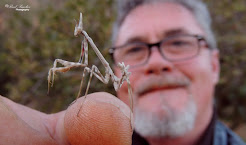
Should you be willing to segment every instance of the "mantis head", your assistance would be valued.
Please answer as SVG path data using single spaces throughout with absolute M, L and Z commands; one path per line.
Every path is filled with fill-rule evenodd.
M 76 36 L 77 37 L 79 33 L 82 33 L 83 29 L 82 17 L 82 13 L 80 13 L 80 18 L 78 23 L 75 19 L 76 26 L 75 24 L 74 36 Z
M 130 66 L 129 65 L 125 66 L 124 62 L 120 63 L 118 63 L 118 66 L 120 69 L 123 77 L 129 78 L 129 75 L 132 73 L 128 72 L 128 70 Z

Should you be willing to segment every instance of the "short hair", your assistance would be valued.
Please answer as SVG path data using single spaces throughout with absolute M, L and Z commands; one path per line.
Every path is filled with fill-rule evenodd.
M 212 21 L 211 18 L 210 14 L 205 3 L 200 0 L 117 0 L 116 11 L 117 9 L 117 17 L 113 25 L 112 38 L 112 44 L 114 45 L 115 42 L 120 28 L 126 17 L 132 10 L 141 5 L 150 3 L 159 2 L 170 2 L 179 4 L 183 6 L 189 10 L 194 16 L 198 23 L 205 32 L 207 36 L 206 37 L 207 42 L 211 50 L 212 49 L 217 49 L 217 45 L 216 42 L 211 26 Z

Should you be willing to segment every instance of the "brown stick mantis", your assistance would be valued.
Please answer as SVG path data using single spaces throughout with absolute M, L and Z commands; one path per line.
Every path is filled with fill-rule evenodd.
M 88 93 L 89 88 L 91 80 L 93 75 L 95 76 L 101 81 L 106 84 L 108 83 L 110 79 L 112 80 L 114 88 L 116 91 L 120 88 L 124 81 L 126 81 L 128 86 L 128 91 L 130 103 L 130 108 L 132 112 L 133 108 L 133 104 L 132 91 L 129 79 L 130 72 L 128 72 L 129 66 L 129 65 L 125 66 L 124 62 L 117 64 L 120 69 L 122 74 L 120 78 L 114 75 L 114 73 L 109 64 L 105 59 L 96 46 L 93 41 L 89 36 L 83 29 L 82 18 L 82 13 L 80 13 L 80 18 L 78 24 L 76 21 L 75 31 L 74 29 L 74 34 L 76 37 L 81 34 L 83 38 L 81 46 L 81 51 L 80 58 L 78 62 L 72 62 L 60 59 L 55 59 L 53 66 L 49 71 L 48 74 L 48 94 L 49 92 L 49 88 L 53 86 L 54 82 L 54 77 L 56 72 L 66 72 L 70 70 L 71 68 L 80 67 L 84 67 L 84 71 L 83 72 L 79 91 L 75 101 L 74 102 L 79 98 L 81 94 L 82 86 L 85 75 L 86 72 L 90 73 L 90 77 L 87 86 L 84 100 L 85 100 Z M 98 68 L 94 65 L 92 65 L 92 69 L 88 67 L 88 42 L 105 68 L 105 76 L 102 75 Z M 57 67 L 57 63 L 59 63 L 64 66 L 62 67 Z M 83 102 L 77 114 L 77 117 L 83 105 L 84 101 Z M 130 120 L 131 122 L 131 117 Z

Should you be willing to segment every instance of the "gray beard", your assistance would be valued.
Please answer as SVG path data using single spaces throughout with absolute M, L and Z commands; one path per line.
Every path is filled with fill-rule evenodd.
M 162 103 L 162 107 L 166 114 L 161 116 L 156 113 L 151 112 L 147 112 L 137 106 L 136 105 L 134 110 L 135 118 L 135 122 L 134 120 L 135 125 L 135 129 L 141 136 L 146 137 L 157 138 L 161 138 L 165 137 L 174 138 L 182 136 L 188 132 L 189 131 L 193 129 L 195 123 L 197 106 L 196 105 L 193 99 L 193 96 L 190 96 L 188 101 L 185 107 L 182 111 L 178 111 L 173 108 L 172 108 L 166 103 Z

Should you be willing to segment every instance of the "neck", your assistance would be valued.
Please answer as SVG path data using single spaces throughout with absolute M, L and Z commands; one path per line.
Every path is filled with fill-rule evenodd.
M 204 113 L 200 114 L 197 115 L 197 119 L 195 123 L 194 128 L 190 131 L 188 132 L 183 136 L 175 138 L 168 137 L 158 138 L 146 138 L 150 145 L 195 145 L 203 134 L 206 129 L 208 126 L 212 118 L 213 111 L 213 107 L 210 107 L 210 109 L 207 109 Z

